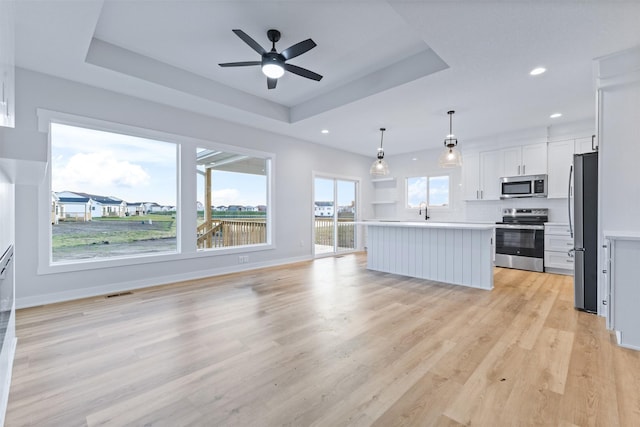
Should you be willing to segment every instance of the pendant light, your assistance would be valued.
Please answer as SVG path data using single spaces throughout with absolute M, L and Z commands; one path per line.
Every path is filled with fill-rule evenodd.
M 447 168 L 458 167 L 462 165 L 462 156 L 460 152 L 457 148 L 457 139 L 452 131 L 452 116 L 456 112 L 452 110 L 447 112 L 449 116 L 450 120 L 450 128 L 449 133 L 445 139 L 444 142 L 445 149 L 444 149 L 439 158 L 439 165 L 443 168 Z
M 389 175 L 389 167 L 387 163 L 384 159 L 383 142 L 383 138 L 386 128 L 380 128 L 381 134 L 381 139 L 380 146 L 377 152 L 377 159 L 373 163 L 370 169 L 370 175 L 375 178 L 383 177 Z

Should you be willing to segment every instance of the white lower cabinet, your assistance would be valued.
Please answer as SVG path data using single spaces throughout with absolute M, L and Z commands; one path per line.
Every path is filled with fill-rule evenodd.
M 544 262 L 544 268 L 545 272 L 555 273 L 560 274 L 573 275 L 574 267 L 574 258 L 569 255 L 569 251 L 573 246 L 573 238 L 571 237 L 568 224 L 557 224 L 545 223 Z

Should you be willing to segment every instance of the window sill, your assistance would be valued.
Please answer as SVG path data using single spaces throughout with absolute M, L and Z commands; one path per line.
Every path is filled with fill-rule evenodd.
M 256 252 L 276 249 L 274 244 L 265 244 L 263 245 L 250 245 L 230 248 L 201 250 L 196 252 L 182 253 L 157 253 L 132 257 L 110 258 L 106 259 L 79 261 L 46 265 L 39 265 L 37 272 L 38 275 L 52 274 L 113 268 L 176 261 L 230 255 L 241 253 Z

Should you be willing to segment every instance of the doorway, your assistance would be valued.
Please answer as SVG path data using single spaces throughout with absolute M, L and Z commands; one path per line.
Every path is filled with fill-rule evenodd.
M 357 195 L 358 181 L 352 180 L 318 176 L 314 178 L 314 211 L 313 215 L 314 225 L 313 229 L 314 237 L 314 256 L 330 255 L 345 252 L 354 251 L 356 247 L 356 227 L 355 222 L 357 218 Z

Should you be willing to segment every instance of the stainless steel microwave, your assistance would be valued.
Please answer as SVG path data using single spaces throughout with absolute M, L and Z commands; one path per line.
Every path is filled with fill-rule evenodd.
M 547 175 L 530 175 L 528 176 L 524 176 L 506 177 L 500 178 L 501 192 L 501 199 L 534 197 L 547 197 Z

